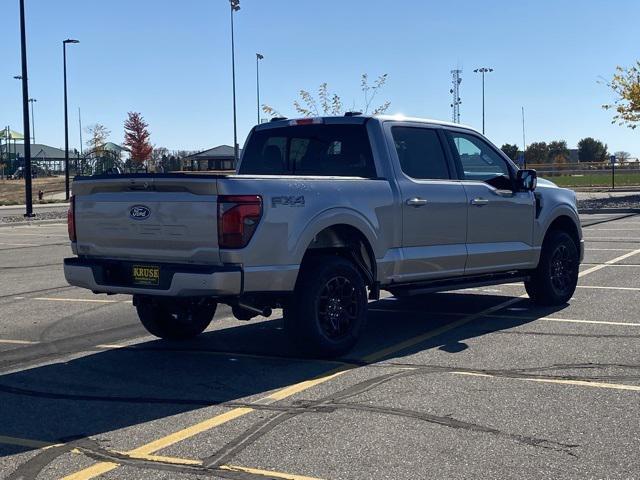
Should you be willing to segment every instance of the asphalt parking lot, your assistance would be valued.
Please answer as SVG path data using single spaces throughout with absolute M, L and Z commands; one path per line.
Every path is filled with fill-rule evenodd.
M 639 479 L 640 473 L 640 215 L 591 215 L 583 217 L 587 248 L 579 286 L 569 306 L 541 309 L 530 304 L 521 284 L 480 288 L 404 300 L 388 297 L 371 304 L 366 336 L 346 359 L 327 361 L 306 358 L 286 341 L 279 315 L 251 322 L 238 322 L 221 306 L 209 330 L 195 341 L 175 344 L 150 338 L 139 324 L 128 296 L 99 296 L 65 285 L 60 260 L 69 254 L 65 224 L 0 226 L 0 477 L 8 479 L 140 479 L 209 478 L 254 479 L 576 478 Z

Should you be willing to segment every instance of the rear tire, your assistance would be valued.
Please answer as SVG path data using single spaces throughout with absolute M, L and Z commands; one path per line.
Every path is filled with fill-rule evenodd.
M 570 235 L 563 231 L 552 231 L 544 241 L 539 263 L 530 280 L 525 282 L 525 288 L 530 298 L 534 303 L 545 306 L 556 306 L 566 304 L 574 294 L 578 282 L 579 264 L 579 254 L 577 246 Z
M 204 331 L 212 321 L 216 310 L 217 304 L 204 299 L 165 300 L 143 299 L 138 299 L 134 301 L 140 321 L 150 334 L 168 340 L 187 340 L 195 337 Z
M 292 300 L 284 309 L 284 320 L 285 328 L 303 353 L 324 357 L 335 357 L 347 353 L 356 344 L 366 320 L 367 301 L 366 284 L 360 272 L 353 263 L 339 256 L 322 256 L 307 261 L 301 272 Z

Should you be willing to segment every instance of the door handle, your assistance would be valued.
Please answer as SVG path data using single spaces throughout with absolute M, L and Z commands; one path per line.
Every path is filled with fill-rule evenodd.
M 478 197 L 479 198 L 474 198 L 471 202 L 472 205 L 480 206 L 487 205 L 489 202 L 489 200 L 484 198 Z
M 414 207 L 419 207 L 423 206 L 427 204 L 427 201 L 428 200 L 416 197 L 406 200 L 406 205 Z

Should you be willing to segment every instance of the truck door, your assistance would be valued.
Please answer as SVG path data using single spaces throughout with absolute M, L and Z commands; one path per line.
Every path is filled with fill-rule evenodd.
M 467 248 L 468 256 L 465 274 L 476 274 L 534 267 L 533 230 L 535 211 L 535 200 L 532 192 L 514 192 L 514 182 L 515 170 L 500 153 L 480 136 L 470 132 L 448 130 L 447 134 L 451 150 L 458 165 L 459 172 L 468 200 Z
M 466 260 L 466 197 L 463 186 L 455 179 L 454 166 L 447 157 L 444 147 L 446 140 L 440 128 L 408 123 L 393 123 L 388 129 L 393 142 L 396 159 L 394 163 L 402 201 L 402 239 L 401 258 L 393 280 L 400 282 L 410 282 L 462 275 Z

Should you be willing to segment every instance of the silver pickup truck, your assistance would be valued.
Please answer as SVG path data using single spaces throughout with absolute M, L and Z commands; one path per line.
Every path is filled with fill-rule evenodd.
M 170 340 L 188 339 L 204 331 L 212 320 L 218 303 L 229 304 L 238 320 L 270 315 L 273 308 L 283 308 L 284 325 L 303 349 L 313 355 L 335 356 L 345 353 L 356 343 L 365 322 L 368 299 L 378 299 L 381 288 L 399 297 L 485 285 L 523 281 L 530 298 L 538 304 L 553 305 L 567 303 L 576 288 L 579 264 L 583 257 L 583 241 L 574 192 L 537 178 L 534 170 L 520 170 L 502 152 L 476 131 L 460 125 L 412 118 L 350 114 L 341 117 L 281 119 L 252 128 L 235 175 L 174 173 L 102 176 L 76 178 L 68 220 L 72 251 L 77 256 L 65 259 L 64 270 L 68 283 L 104 294 L 131 294 L 141 322 L 152 334 Z

